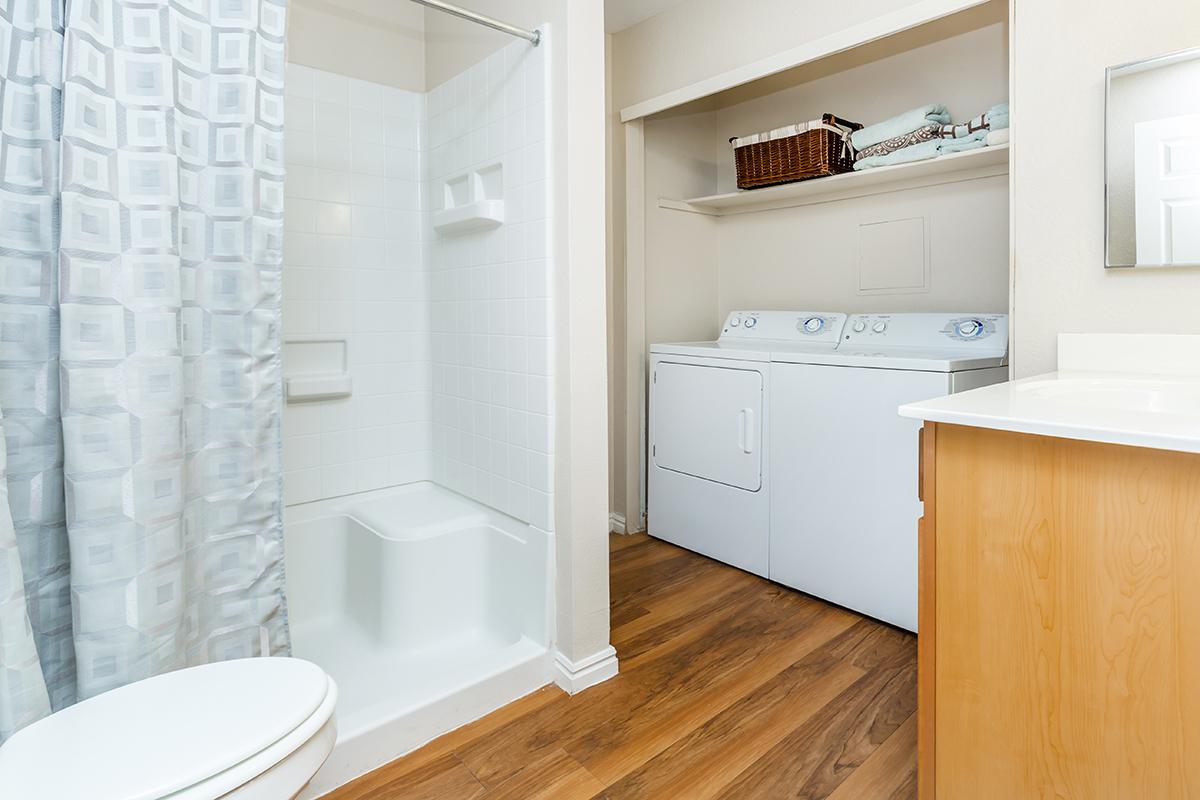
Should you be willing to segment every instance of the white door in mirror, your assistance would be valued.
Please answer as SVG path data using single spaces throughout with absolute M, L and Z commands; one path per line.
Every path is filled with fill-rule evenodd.
M 1135 123 L 1134 128 L 1136 263 L 1142 265 L 1200 264 L 1200 115 L 1187 115 Z

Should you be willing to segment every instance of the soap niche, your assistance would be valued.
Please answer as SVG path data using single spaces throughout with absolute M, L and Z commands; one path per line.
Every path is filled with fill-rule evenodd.
M 497 163 L 479 169 L 453 176 L 445 180 L 443 188 L 443 209 L 434 213 L 433 228 L 442 235 L 454 235 L 498 226 L 504 223 L 503 164 Z
M 284 393 L 288 403 L 328 400 L 351 396 L 353 389 L 352 377 L 349 372 L 348 343 L 346 339 L 315 336 L 286 337 L 284 344 Z

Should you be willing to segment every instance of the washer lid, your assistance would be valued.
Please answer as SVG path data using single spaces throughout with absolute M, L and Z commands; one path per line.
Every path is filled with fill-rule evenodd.
M 121 687 L 64 709 L 16 733 L 0 749 L 0 783 L 5 797 L 22 798 L 113 800 L 157 800 L 211 778 L 262 751 L 291 733 L 314 714 L 325 698 L 330 684 L 324 672 L 312 663 L 293 658 L 251 658 L 216 663 L 175 671 Z

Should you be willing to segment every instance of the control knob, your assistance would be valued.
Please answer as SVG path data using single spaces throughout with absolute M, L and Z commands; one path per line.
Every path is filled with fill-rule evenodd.
M 825 323 L 823 319 L 819 317 L 811 317 L 803 321 L 803 330 L 808 333 L 819 333 L 823 328 Z
M 865 331 L 867 326 L 865 321 L 860 319 L 856 320 L 853 326 L 853 331 L 859 333 Z
M 972 319 L 958 322 L 955 329 L 957 334 L 964 338 L 973 338 L 981 335 L 984 330 L 984 325 L 978 320 Z
M 873 332 L 878 333 L 882 333 L 886 330 L 887 326 L 887 322 L 883 320 L 879 320 L 872 327 Z
M 747 317 L 744 323 L 744 328 L 749 329 L 754 328 L 757 324 L 757 319 L 754 317 Z

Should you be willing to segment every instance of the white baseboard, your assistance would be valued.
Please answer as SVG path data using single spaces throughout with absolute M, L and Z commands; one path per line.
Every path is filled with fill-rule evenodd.
M 554 680 L 557 685 L 569 694 L 573 695 L 618 675 L 618 661 L 615 649 L 611 645 L 577 662 L 573 662 L 556 649 L 554 656 Z
M 622 534 L 626 533 L 625 515 L 615 512 L 611 512 L 609 517 L 610 531 L 614 533 Z

